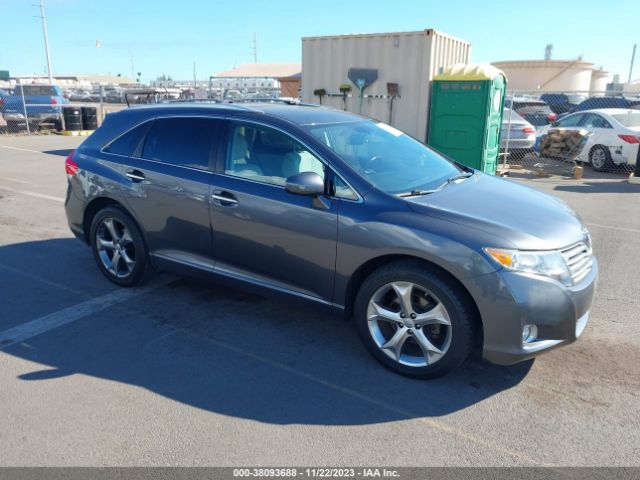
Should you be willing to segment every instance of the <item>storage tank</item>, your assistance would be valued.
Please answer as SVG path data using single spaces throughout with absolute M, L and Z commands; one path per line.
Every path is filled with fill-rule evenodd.
M 492 62 L 493 65 L 503 71 L 509 80 L 509 91 L 515 91 L 581 91 L 585 92 L 590 90 L 593 67 L 593 63 L 580 60 L 528 60 L 524 61 L 508 61 Z
M 592 73 L 589 91 L 592 92 L 605 92 L 607 88 L 607 85 L 609 77 L 609 72 L 601 69 L 593 69 Z
M 455 64 L 470 62 L 471 43 L 428 28 L 424 31 L 315 37 L 303 37 L 302 42 L 302 99 L 306 102 L 318 103 L 364 115 L 390 124 L 424 142 L 427 133 L 430 91 L 432 77 Z M 357 85 L 357 75 L 368 76 L 368 81 L 361 93 Z M 351 70 L 352 79 L 348 78 Z

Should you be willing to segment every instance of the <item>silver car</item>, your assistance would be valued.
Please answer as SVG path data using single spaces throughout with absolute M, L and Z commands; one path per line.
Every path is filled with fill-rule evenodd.
M 501 138 L 500 147 L 501 151 L 508 151 L 511 153 L 528 152 L 532 150 L 536 140 L 535 127 L 516 112 L 508 108 L 504 108 L 501 130 Z

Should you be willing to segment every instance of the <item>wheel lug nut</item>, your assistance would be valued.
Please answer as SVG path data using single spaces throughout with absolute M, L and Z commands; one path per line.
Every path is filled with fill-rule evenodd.
M 416 329 L 420 329 L 421 327 L 421 325 L 417 324 L 415 326 Z
M 404 313 L 400 313 L 400 317 L 403 318 L 407 317 L 406 316 L 406 314 Z
M 413 333 L 413 332 L 410 328 L 407 333 L 410 335 L 414 334 Z
M 411 316 L 410 314 L 411 319 L 415 319 L 416 318 L 416 314 L 415 313 L 411 313 Z
M 402 323 L 398 323 L 398 326 L 401 328 L 405 327 L 404 326 L 404 324 Z

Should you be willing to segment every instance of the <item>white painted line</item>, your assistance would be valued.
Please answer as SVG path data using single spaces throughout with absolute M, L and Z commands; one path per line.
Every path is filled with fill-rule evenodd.
M 35 192 L 26 191 L 22 190 L 18 190 L 8 187 L 4 186 L 0 186 L 0 190 L 3 190 L 18 194 L 55 201 L 63 203 L 66 202 L 64 198 L 52 196 Z
M 587 221 L 586 225 L 592 227 L 607 229 L 614 230 L 624 231 L 634 233 L 640 233 L 640 229 L 637 229 L 625 227 L 620 227 L 604 225 L 599 224 L 589 223 Z
M 80 291 L 66 285 L 59 283 L 50 281 L 36 275 L 33 275 L 23 271 L 0 263 L 0 269 L 4 269 L 18 275 L 24 276 L 31 279 L 50 286 L 65 290 L 78 295 L 86 297 L 90 295 L 85 292 Z
M 19 151 L 23 151 L 35 153 L 39 153 L 43 154 L 43 152 L 41 151 L 29 149 L 22 148 L 9 146 L 5 145 L 0 145 L 1 148 L 5 148 Z
M 165 285 L 169 282 L 165 280 L 141 289 L 118 289 L 112 292 L 72 306 L 28 322 L 16 326 L 0 333 L 0 350 L 51 330 L 84 318 L 113 306 L 143 295 L 161 286 Z

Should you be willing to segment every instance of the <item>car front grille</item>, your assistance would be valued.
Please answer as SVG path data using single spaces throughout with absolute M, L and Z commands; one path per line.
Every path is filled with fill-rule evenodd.
M 580 242 L 561 251 L 561 253 L 569 269 L 573 284 L 576 284 L 585 278 L 591 270 L 593 265 L 593 257 L 591 248 L 585 242 Z

